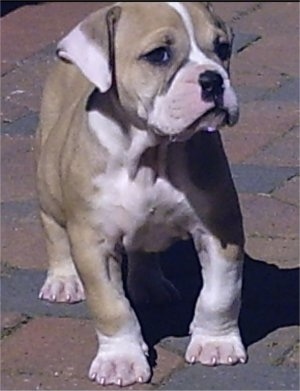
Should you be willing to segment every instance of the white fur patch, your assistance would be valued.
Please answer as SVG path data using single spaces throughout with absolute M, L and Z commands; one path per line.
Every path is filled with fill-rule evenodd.
M 148 351 L 147 345 L 144 342 L 140 334 L 136 335 L 135 326 L 133 329 L 124 334 L 111 337 L 105 336 L 98 331 L 97 332 L 99 343 L 99 350 L 91 365 L 89 373 L 90 379 L 95 381 L 103 386 L 113 384 L 120 386 L 126 386 L 135 383 L 144 383 L 150 378 L 150 368 L 145 356 Z
M 190 137 L 192 133 L 181 134 L 189 128 L 196 121 L 202 118 L 205 113 L 214 108 L 216 104 L 213 100 L 209 101 L 202 98 L 202 88 L 199 82 L 199 75 L 208 70 L 215 71 L 221 75 L 223 79 L 224 93 L 223 97 L 224 107 L 230 113 L 230 124 L 236 124 L 238 117 L 238 106 L 236 94 L 232 88 L 227 72 L 222 66 L 205 55 L 199 47 L 197 43 L 192 19 L 185 5 L 180 2 L 167 2 L 166 4 L 176 12 L 180 17 L 189 37 L 190 45 L 189 61 L 180 68 L 174 77 L 171 86 L 166 93 L 155 97 L 153 106 L 148 117 L 148 122 L 157 133 L 169 136 L 172 138 L 185 140 L 186 136 Z M 220 124 L 208 123 L 203 124 L 216 127 Z
M 91 197 L 90 201 L 95 212 L 92 217 L 99 226 L 103 226 L 108 236 L 119 236 L 123 234 L 123 244 L 127 250 L 134 250 L 161 251 L 170 245 L 173 239 L 185 238 L 192 224 L 198 224 L 193 210 L 186 199 L 185 195 L 174 187 L 164 176 L 165 163 L 164 154 L 165 145 L 159 146 L 159 177 L 155 179 L 156 173 L 149 167 L 138 167 L 141 155 L 150 146 L 156 144 L 152 133 L 135 129 L 131 129 L 128 136 L 117 123 L 95 111 L 89 113 L 89 126 L 95 133 L 100 143 L 107 149 L 109 156 L 106 171 L 93 178 L 93 184 L 96 190 Z
M 194 317 L 190 329 L 192 335 L 191 340 L 186 353 L 186 360 L 190 363 L 201 362 L 202 364 L 212 366 L 220 364 L 231 365 L 238 363 L 246 363 L 247 355 L 241 339 L 237 323 L 240 306 L 240 301 L 242 281 L 242 260 L 226 260 L 222 254 L 221 246 L 218 240 L 210 235 L 202 235 L 199 257 L 202 265 L 203 287 L 197 302 Z M 196 234 L 194 237 L 195 243 L 199 239 Z
M 130 144 L 130 140 L 122 130 L 119 124 L 115 121 L 99 112 L 95 110 L 88 113 L 88 119 L 90 127 L 95 133 L 101 145 L 116 159 L 119 157 L 121 158 L 124 154 L 124 150 L 126 150 Z
M 177 12 L 181 17 L 189 36 L 191 45 L 191 49 L 189 59 L 200 65 L 204 65 L 209 66 L 213 69 L 217 70 L 221 74 L 224 79 L 228 79 L 228 76 L 225 70 L 218 64 L 207 57 L 201 50 L 198 46 L 195 37 L 194 27 L 190 16 L 185 6 L 180 2 L 167 2 L 167 4 Z
M 229 260 L 225 259 L 220 248 L 221 245 L 217 239 L 210 235 L 201 235 L 202 249 L 199 255 L 202 266 L 203 286 L 196 307 L 194 319 L 191 326 L 191 331 L 200 330 L 205 330 L 205 334 L 217 335 L 229 332 L 236 327 L 237 315 L 239 311 L 242 280 L 242 260 Z M 199 239 L 193 235 L 195 242 Z
M 80 24 L 72 30 L 67 36 L 60 41 L 57 47 L 58 51 L 58 56 L 71 62 L 76 65 L 87 78 L 104 93 L 111 87 L 112 77 L 109 67 L 108 59 L 101 47 L 95 42 L 88 38 L 85 33 L 81 30 L 81 26 Z

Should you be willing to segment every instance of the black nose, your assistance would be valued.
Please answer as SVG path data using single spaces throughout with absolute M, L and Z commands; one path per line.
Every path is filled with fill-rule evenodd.
M 223 79 L 221 75 L 217 72 L 208 70 L 199 75 L 199 83 L 202 89 L 202 96 L 203 100 L 208 101 L 213 101 L 211 100 L 218 101 L 223 95 L 224 87 L 223 83 Z

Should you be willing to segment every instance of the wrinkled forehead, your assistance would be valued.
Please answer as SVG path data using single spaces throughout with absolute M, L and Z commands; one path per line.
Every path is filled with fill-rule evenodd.
M 119 22 L 119 29 L 122 32 L 119 37 L 120 41 L 127 40 L 131 37 L 135 43 L 147 38 L 154 34 L 161 34 L 170 32 L 170 39 L 172 35 L 183 37 L 187 39 L 196 38 L 196 40 L 212 40 L 219 30 L 224 34 L 222 27 L 214 17 L 202 3 L 189 2 L 191 3 L 177 2 L 122 2 L 122 16 Z

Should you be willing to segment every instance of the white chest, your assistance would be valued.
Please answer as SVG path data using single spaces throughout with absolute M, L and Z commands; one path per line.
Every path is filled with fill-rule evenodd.
M 125 134 L 118 123 L 112 121 L 98 112 L 90 112 L 89 119 L 91 128 L 95 133 L 99 141 L 109 152 L 109 158 L 106 171 L 93 179 L 93 187 L 95 191 L 92 197 L 91 201 L 95 215 L 95 222 L 107 236 L 121 237 L 125 248 L 129 251 L 161 251 L 167 248 L 174 240 L 187 238 L 192 227 L 199 223 L 193 209 L 190 205 L 184 193 L 175 188 L 165 176 L 164 172 L 166 164 L 166 150 L 163 145 L 159 147 L 159 152 L 154 165 L 158 165 L 159 176 L 154 180 L 154 172 L 150 166 L 138 167 L 142 154 L 150 147 L 155 145 L 156 140 L 150 132 L 137 129 L 132 127 Z M 178 160 L 178 170 L 182 170 L 183 165 Z M 187 178 L 184 172 L 182 177 Z
M 105 226 L 109 230 L 108 234 L 115 234 L 115 232 L 121 232 L 125 248 L 130 251 L 137 250 L 151 251 L 155 252 L 165 250 L 175 239 L 187 239 L 191 226 L 195 224 L 196 219 L 195 214 L 188 202 L 184 194 L 174 188 L 168 180 L 164 178 L 159 178 L 154 181 L 150 180 L 151 174 L 150 169 L 146 168 L 142 168 L 137 176 L 134 180 L 130 179 L 126 168 L 118 169 L 113 175 L 104 174 L 95 179 L 95 184 L 99 189 L 97 196 L 97 214 L 101 222 L 101 226 Z

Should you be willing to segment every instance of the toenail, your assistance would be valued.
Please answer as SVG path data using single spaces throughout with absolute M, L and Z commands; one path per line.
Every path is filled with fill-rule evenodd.
M 92 373 L 90 377 L 91 379 L 93 382 L 96 378 L 96 373 L 93 373 L 93 375 Z
M 103 377 L 101 377 L 100 381 L 100 385 L 104 386 L 106 382 L 106 379 Z
M 211 361 L 212 365 L 216 365 L 217 361 L 217 358 L 215 357 L 213 357 Z
M 196 362 L 196 357 L 194 356 L 192 356 L 190 360 L 190 363 L 193 364 Z

